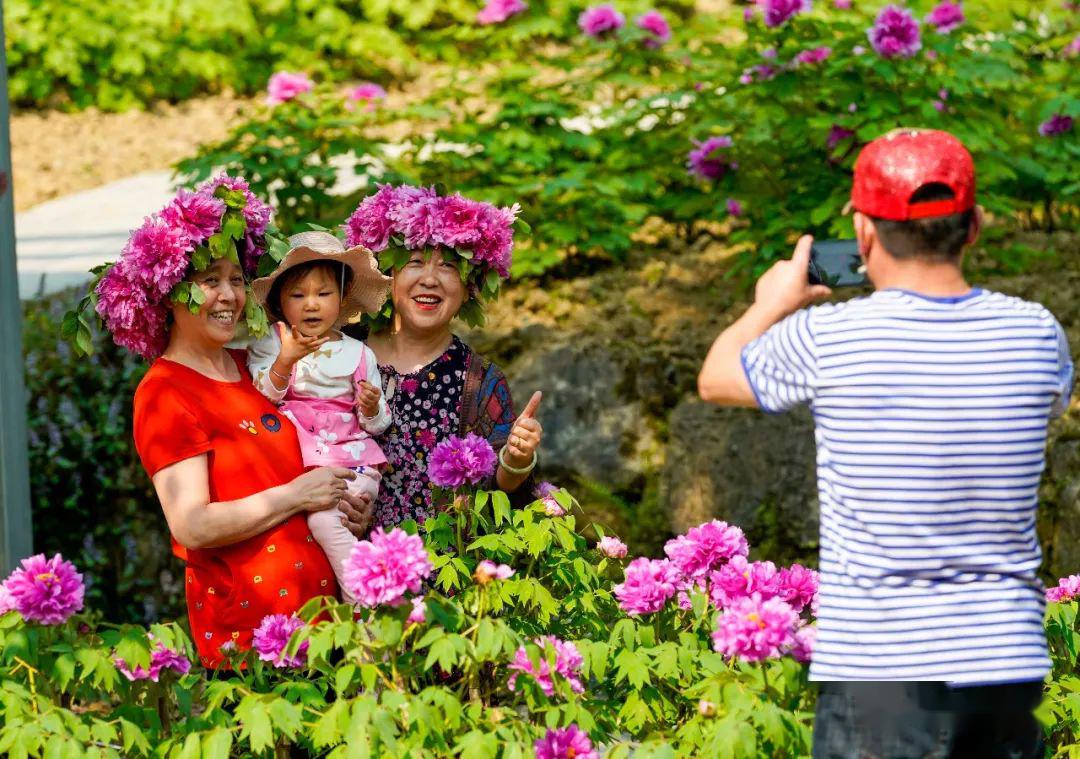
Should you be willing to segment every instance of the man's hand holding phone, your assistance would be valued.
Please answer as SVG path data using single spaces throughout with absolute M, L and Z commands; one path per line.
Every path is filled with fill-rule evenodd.
M 857 241 L 853 239 L 817 240 L 812 245 L 808 272 L 810 284 L 823 284 L 833 288 L 844 287 L 859 287 L 868 284 L 865 265 L 859 253 Z
M 822 284 L 811 284 L 809 280 L 809 270 L 813 237 L 806 235 L 799 239 L 791 259 L 776 262 L 758 281 L 755 288 L 755 306 L 766 311 L 774 322 L 813 302 L 831 294 L 831 288 Z

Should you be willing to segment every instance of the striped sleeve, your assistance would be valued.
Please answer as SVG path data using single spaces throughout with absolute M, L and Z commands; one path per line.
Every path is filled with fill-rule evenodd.
M 1061 325 L 1055 319 L 1054 324 L 1056 330 L 1058 350 L 1058 374 L 1059 386 L 1058 393 L 1051 410 L 1051 415 L 1055 417 L 1063 415 L 1069 406 L 1074 384 L 1074 367 L 1071 357 L 1068 341 Z
M 744 371 L 760 408 L 769 413 L 779 413 L 813 401 L 817 384 L 817 365 L 816 348 L 811 327 L 811 310 L 803 309 L 782 320 L 744 348 L 741 355 Z

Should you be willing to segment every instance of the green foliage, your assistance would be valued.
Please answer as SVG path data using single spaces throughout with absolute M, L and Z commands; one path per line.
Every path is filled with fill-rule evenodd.
M 683 19 L 668 9 L 676 39 L 658 50 L 648 49 L 631 23 L 613 39 L 598 42 L 578 34 L 566 44 L 536 47 L 491 69 L 475 67 L 474 60 L 502 60 L 521 50 L 513 35 L 534 29 L 540 10 L 515 17 L 483 39 L 470 41 L 471 58 L 438 85 L 430 96 L 401 110 L 358 115 L 346 125 L 340 121 L 340 95 L 329 93 L 259 114 L 222 143 L 179 165 L 188 179 L 221 164 L 238 173 L 273 177 L 275 192 L 296 193 L 281 205 L 286 221 L 312 218 L 338 224 L 377 180 L 440 184 L 501 206 L 519 202 L 533 233 L 521 236 L 515 252 L 514 275 L 569 274 L 624 259 L 646 219 L 661 219 L 667 234 L 683 239 L 704 235 L 718 236 L 745 253 L 741 260 L 748 274 L 758 272 L 778 257 L 788 255 L 795 235 L 851 236 L 850 222 L 840 213 L 848 197 L 852 166 L 860 145 L 900 124 L 939 128 L 956 133 L 973 151 L 979 171 L 980 199 L 996 220 L 1027 227 L 1075 226 L 1080 219 L 1080 186 L 1069 169 L 1080 156 L 1080 128 L 1053 139 L 1039 136 L 1038 125 L 1055 112 L 1080 116 L 1079 68 L 1061 54 L 1079 30 L 1075 13 L 1029 6 L 1013 11 L 969 9 L 969 22 L 948 36 L 923 29 L 923 53 L 909 59 L 883 59 L 867 47 L 866 33 L 877 7 L 843 11 L 824 5 L 773 30 L 756 21 L 745 25 L 737 8 L 727 17 L 683 9 Z M 733 138 L 729 159 L 738 165 L 716 181 L 690 177 L 685 166 L 695 141 L 720 134 Z M 832 54 L 820 64 L 794 64 L 800 50 L 827 45 Z M 384 127 L 392 119 L 412 126 L 407 139 L 387 139 Z M 341 177 L 352 181 L 338 195 L 323 193 Z M 743 216 L 729 215 L 728 199 L 741 201 Z

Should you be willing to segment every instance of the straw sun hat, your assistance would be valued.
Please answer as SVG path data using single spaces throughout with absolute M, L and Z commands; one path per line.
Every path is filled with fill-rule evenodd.
M 353 275 L 348 291 L 343 294 L 337 326 L 353 321 L 363 313 L 374 314 L 380 311 L 388 295 L 390 278 L 379 271 L 375 257 L 367 248 L 360 245 L 347 249 L 339 239 L 329 232 L 310 231 L 293 235 L 288 238 L 290 250 L 271 274 L 256 280 L 252 283 L 252 291 L 258 302 L 269 310 L 267 301 L 276 280 L 290 268 L 305 263 L 318 260 L 338 262 L 349 268 Z

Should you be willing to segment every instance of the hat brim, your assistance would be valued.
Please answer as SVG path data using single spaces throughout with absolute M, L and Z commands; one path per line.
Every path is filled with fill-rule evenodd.
M 375 258 L 370 250 L 362 246 L 353 247 L 342 252 L 330 251 L 317 251 L 305 245 L 300 245 L 290 250 L 272 274 L 255 280 L 252 284 L 252 292 L 257 301 L 269 311 L 267 300 L 276 280 L 289 269 L 301 264 L 319 260 L 336 262 L 348 267 L 352 271 L 353 277 L 348 292 L 342 294 L 339 316 L 334 326 L 338 327 L 356 320 L 364 313 L 373 314 L 381 310 L 388 296 L 391 278 L 380 271 Z

